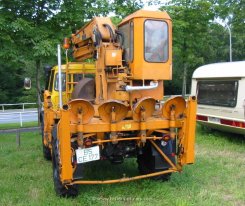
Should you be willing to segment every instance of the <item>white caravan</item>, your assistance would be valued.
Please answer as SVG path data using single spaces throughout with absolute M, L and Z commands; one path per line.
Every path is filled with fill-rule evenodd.
M 219 63 L 211 64 L 202 66 L 196 69 L 193 74 L 192 81 L 191 95 L 196 95 L 198 100 L 197 121 L 202 124 L 212 128 L 224 131 L 245 135 L 245 61 L 238 61 L 240 62 Z

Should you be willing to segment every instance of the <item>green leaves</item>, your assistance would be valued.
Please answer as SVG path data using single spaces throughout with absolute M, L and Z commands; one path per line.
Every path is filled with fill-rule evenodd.
M 20 81 L 24 76 L 29 75 L 34 78 L 35 73 L 36 61 L 41 61 L 41 64 L 56 64 L 56 48 L 58 43 L 61 43 L 64 37 L 68 37 L 74 32 L 95 16 L 101 16 L 116 15 L 112 19 L 116 25 L 126 16 L 143 7 L 143 0 L 138 0 L 134 1 L 130 0 L 67 0 L 63 1 L 59 0 L 0 0 L 0 43 L 1 47 L 0 54 L 0 62 L 4 63 L 4 70 L 1 70 L 1 74 L 4 80 L 11 83 L 11 78 L 16 75 L 19 68 L 23 68 L 23 73 L 18 74 L 21 78 L 15 81 Z M 243 0 L 173 0 L 168 3 L 163 3 L 159 0 L 146 1 L 150 4 L 162 4 L 162 9 L 166 10 L 170 15 L 173 21 L 173 81 L 165 88 L 166 94 L 173 93 L 180 93 L 183 76 L 183 72 L 184 64 L 187 68 L 187 88 L 190 88 L 190 82 L 193 71 L 200 65 L 216 62 L 225 61 L 229 61 L 229 38 L 227 30 L 221 26 L 213 22 L 214 18 L 219 18 L 226 21 L 231 26 L 233 47 L 233 60 L 240 60 L 244 59 L 245 53 L 245 4 Z M 13 93 L 13 88 L 4 88 L 0 84 L 0 93 Z M 8 98 L 15 99 L 22 94 L 20 91 L 16 98 L 12 96 Z M 0 95 L 0 103 L 4 97 Z M 11 69 L 11 76 L 7 73 Z
M 18 18 L 10 24 L 12 31 L 16 33 L 17 32 L 22 32 L 26 33 L 28 31 L 32 30 L 32 27 L 31 22 L 25 21 L 27 20 L 20 18 Z
M 183 69 L 185 64 L 187 67 L 187 88 L 190 89 L 191 78 L 194 70 L 201 65 L 205 64 L 225 61 L 229 61 L 229 35 L 227 30 L 221 26 L 213 22 L 214 19 L 218 17 L 221 19 L 226 20 L 231 27 L 232 33 L 233 49 L 233 60 L 243 60 L 245 55 L 244 40 L 245 42 L 245 27 L 243 26 L 245 22 L 245 14 L 244 16 L 245 4 L 242 0 L 235 1 L 231 0 L 172 0 L 161 8 L 167 11 L 170 15 L 173 21 L 173 55 L 174 57 L 173 62 L 174 76 L 173 78 L 174 84 L 179 85 L 179 80 L 183 78 Z M 168 86 L 165 91 L 172 90 Z
M 56 42 L 47 39 L 45 40 L 43 40 L 36 43 L 34 43 L 33 49 L 34 51 L 33 56 L 36 57 L 46 57 L 54 55 L 56 52 L 56 47 L 54 46 L 58 45 L 54 43 Z

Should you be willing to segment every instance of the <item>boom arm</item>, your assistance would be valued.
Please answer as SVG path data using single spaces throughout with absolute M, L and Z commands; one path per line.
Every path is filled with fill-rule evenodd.
M 115 42 L 116 36 L 115 28 L 111 21 L 109 17 L 95 17 L 88 23 L 74 34 L 72 36 L 72 42 L 74 46 L 73 49 L 74 52 L 73 55 L 76 60 L 81 61 L 85 60 L 85 59 L 94 57 L 96 49 L 97 49 L 101 46 L 101 42 Z
M 78 61 L 83 61 L 89 58 L 94 58 L 96 61 L 96 71 L 95 75 L 96 95 L 95 103 L 100 104 L 110 99 L 115 99 L 121 101 L 127 105 L 132 105 L 144 97 L 150 96 L 157 100 L 161 100 L 164 94 L 163 87 L 163 80 L 167 80 L 171 79 L 172 71 L 171 34 L 171 19 L 165 12 L 157 12 L 139 11 L 125 19 L 120 23 L 117 31 L 109 17 L 95 17 L 82 28 L 72 35 L 73 53 L 74 58 Z

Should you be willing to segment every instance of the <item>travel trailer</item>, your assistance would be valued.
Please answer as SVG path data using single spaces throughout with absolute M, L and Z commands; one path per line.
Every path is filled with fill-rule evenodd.
M 198 68 L 194 71 L 192 79 L 192 83 L 191 94 L 197 96 L 198 105 L 197 114 L 197 121 L 201 124 L 209 127 L 215 129 L 223 131 L 235 133 L 245 135 L 245 61 L 241 61 L 237 62 L 221 63 L 216 63 L 202 66 Z

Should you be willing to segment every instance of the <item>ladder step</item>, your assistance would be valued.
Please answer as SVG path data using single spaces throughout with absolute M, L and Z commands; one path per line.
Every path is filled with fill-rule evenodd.
M 77 84 L 79 82 L 67 82 L 67 84 Z

